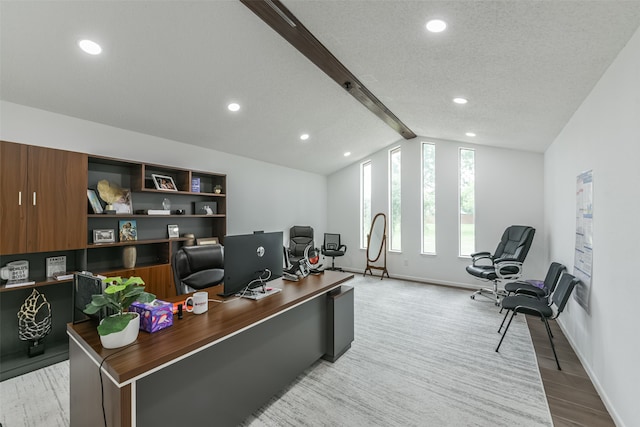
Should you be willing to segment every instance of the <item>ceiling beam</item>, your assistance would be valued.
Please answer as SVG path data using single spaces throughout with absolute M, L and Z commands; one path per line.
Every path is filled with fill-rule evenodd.
M 416 134 L 409 128 L 396 116 L 343 65 L 279 0 L 239 0 L 317 66 L 384 122 L 406 139 L 416 138 Z

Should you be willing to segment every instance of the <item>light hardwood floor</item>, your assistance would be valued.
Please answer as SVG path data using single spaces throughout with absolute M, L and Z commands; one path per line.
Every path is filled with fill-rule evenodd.
M 542 379 L 553 421 L 555 427 L 616 427 L 614 423 L 581 363 L 558 325 L 554 320 L 549 322 L 554 338 L 554 343 L 562 371 L 558 370 L 543 322 L 539 318 L 528 316 L 527 320 L 535 350 Z

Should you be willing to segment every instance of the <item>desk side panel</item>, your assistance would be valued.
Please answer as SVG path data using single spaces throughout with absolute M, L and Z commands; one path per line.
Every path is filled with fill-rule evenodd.
M 321 357 L 326 351 L 326 328 L 327 302 L 325 296 L 319 296 L 297 307 L 268 320 L 161 370 L 139 380 L 136 388 L 137 426 L 182 425 L 187 418 L 190 425 L 237 425 L 252 413 L 270 400 L 272 396 L 289 384 L 301 373 Z

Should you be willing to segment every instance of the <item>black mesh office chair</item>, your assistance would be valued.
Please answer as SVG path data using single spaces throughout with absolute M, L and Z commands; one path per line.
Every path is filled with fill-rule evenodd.
M 314 249 L 314 231 L 312 227 L 308 226 L 294 226 L 290 228 L 289 237 L 290 240 L 288 250 L 289 260 L 292 265 L 297 266 L 300 260 L 304 257 L 304 253 L 307 246 L 311 245 Z
M 185 294 L 217 285 L 223 282 L 224 276 L 224 255 L 223 246 L 218 244 L 213 245 L 191 246 L 185 246 L 179 249 L 172 258 L 172 267 L 177 295 Z
M 514 316 L 521 313 L 539 317 L 544 322 L 557 365 L 558 370 L 561 370 L 553 341 L 553 335 L 548 323 L 548 319 L 556 319 L 564 309 L 571 293 L 580 280 L 568 273 L 564 273 L 561 277 L 553 293 L 544 299 L 539 299 L 535 296 L 518 294 L 505 297 L 502 301 L 502 308 L 512 312 L 512 314 L 498 345 L 495 350 L 497 353 L 506 335 Z M 498 333 L 502 329 L 506 316 L 499 327 Z
M 505 230 L 494 254 L 487 252 L 479 252 L 471 254 L 473 264 L 466 267 L 466 272 L 479 279 L 493 282 L 493 289 L 484 288 L 477 291 L 471 296 L 472 300 L 478 294 L 495 300 L 495 304 L 499 305 L 501 296 L 507 295 L 505 291 L 498 289 L 498 283 L 507 280 L 516 280 L 520 278 L 522 270 L 522 265 L 528 253 L 534 237 L 535 229 L 529 226 L 513 225 Z
M 331 267 L 326 268 L 327 270 L 342 271 L 343 268 L 335 267 L 334 263 L 335 261 L 335 257 L 339 257 L 345 254 L 347 249 L 346 245 L 341 244 L 341 234 L 325 233 L 324 236 L 324 242 L 321 248 L 321 253 L 325 256 L 332 257 L 332 263 Z

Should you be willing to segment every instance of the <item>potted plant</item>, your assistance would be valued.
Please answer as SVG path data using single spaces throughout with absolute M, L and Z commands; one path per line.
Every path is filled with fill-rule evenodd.
M 119 277 L 111 277 L 102 280 L 107 285 L 102 294 L 92 295 L 92 301 L 85 307 L 84 312 L 90 315 L 95 314 L 104 308 L 109 308 L 116 311 L 116 313 L 103 319 L 97 329 L 104 348 L 115 348 L 127 345 L 136 340 L 139 329 L 140 319 L 138 313 L 127 311 L 130 305 L 136 301 L 147 303 L 156 299 L 155 295 L 144 291 L 144 281 L 139 277 L 130 277 L 126 280 Z

